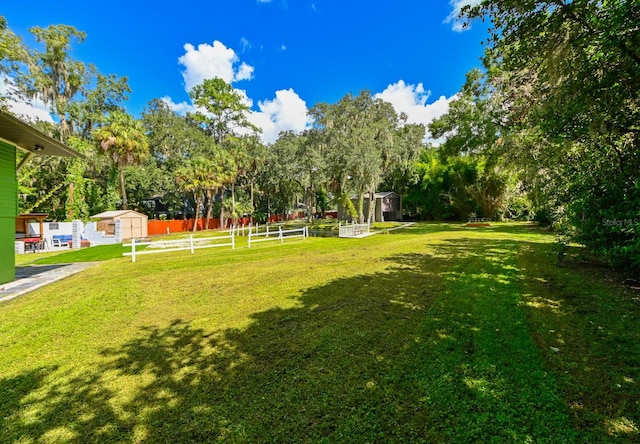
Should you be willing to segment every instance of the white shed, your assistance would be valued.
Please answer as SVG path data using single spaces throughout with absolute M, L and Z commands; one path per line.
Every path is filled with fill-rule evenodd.
M 97 231 L 104 231 L 106 235 L 114 235 L 116 220 L 121 220 L 122 236 L 122 240 L 128 240 L 134 238 L 143 238 L 148 236 L 148 217 L 141 213 L 131 210 L 116 210 L 114 211 L 108 211 L 91 216 L 92 219 L 99 219 L 97 222 Z

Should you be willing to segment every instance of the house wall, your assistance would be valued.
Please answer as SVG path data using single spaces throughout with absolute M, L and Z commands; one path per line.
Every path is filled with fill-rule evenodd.
M 45 221 L 43 224 L 43 239 L 47 239 L 50 243 L 53 235 L 71 235 L 73 231 L 72 228 L 72 222 L 51 222 Z M 28 235 L 36 236 L 40 236 L 40 224 L 36 222 L 29 222 L 28 225 Z
M 16 147 L 0 141 L 0 284 L 15 280 L 15 219 L 17 216 L 17 190 L 16 167 Z

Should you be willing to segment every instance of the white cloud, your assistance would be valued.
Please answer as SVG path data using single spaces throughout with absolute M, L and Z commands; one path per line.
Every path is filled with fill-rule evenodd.
M 444 23 L 452 23 L 452 30 L 457 32 L 461 32 L 470 29 L 470 26 L 466 27 L 464 25 L 464 21 L 459 19 L 459 15 L 462 8 L 466 6 L 474 7 L 480 4 L 482 0 L 450 0 L 450 5 L 454 8 L 444 21 Z
M 17 99 L 15 94 L 11 95 L 15 90 L 12 79 L 4 75 L 0 75 L 0 97 L 7 97 L 6 104 L 11 112 L 23 118 L 33 121 L 44 121 L 54 123 L 53 119 L 49 111 L 49 107 L 40 99 L 34 99 L 29 101 L 24 99 Z
M 237 69 L 236 66 L 240 60 L 233 49 L 227 47 L 221 42 L 217 40 L 213 42 L 213 46 L 206 43 L 201 44 L 196 48 L 191 43 L 184 44 L 185 54 L 178 59 L 179 64 L 184 65 L 183 77 L 185 84 L 185 88 L 188 92 L 195 86 L 200 84 L 206 79 L 210 79 L 218 77 L 228 83 L 232 83 L 236 81 L 252 79 L 254 68 L 243 61 Z
M 253 108 L 253 100 L 249 97 L 248 96 L 245 90 L 234 88 L 234 92 L 238 94 L 240 97 L 241 103 L 242 103 L 249 108 Z
M 160 100 L 164 102 L 175 112 L 181 115 L 184 115 L 188 112 L 195 112 L 197 108 L 190 103 L 184 101 L 179 103 L 175 103 L 172 98 L 168 96 L 163 96 Z
M 240 66 L 234 77 L 234 81 L 246 80 L 250 80 L 253 76 L 254 68 L 246 63 L 244 61 Z
M 253 76 L 254 68 L 246 63 L 240 61 L 235 51 L 218 41 L 214 41 L 213 46 L 206 44 L 200 44 L 197 48 L 190 44 L 185 45 L 185 54 L 178 59 L 179 63 L 185 67 L 183 74 L 187 93 L 195 86 L 210 78 L 219 77 L 229 84 L 242 80 L 250 80 Z M 257 105 L 258 110 L 251 110 L 248 116 L 249 121 L 262 130 L 262 139 L 264 143 L 273 143 L 277 138 L 280 132 L 289 130 L 297 132 L 304 130 L 309 124 L 306 102 L 292 89 L 276 91 L 275 98 L 271 100 L 259 101 Z M 183 114 L 197 110 L 193 105 L 187 102 L 175 103 L 169 96 L 161 99 L 178 113 Z M 251 109 L 255 103 L 249 98 L 245 90 L 234 88 L 235 92 L 240 95 L 244 104 Z M 240 43 L 246 48 L 250 43 L 244 38 Z M 282 50 L 286 49 L 283 44 Z
M 408 123 L 423 124 L 426 128 L 430 122 L 448 112 L 450 101 L 456 96 L 448 98 L 441 96 L 435 101 L 431 103 L 427 103 L 430 96 L 430 92 L 425 90 L 423 84 L 413 85 L 407 85 L 402 79 L 394 84 L 390 84 L 383 92 L 379 93 L 374 96 L 392 104 L 397 113 L 406 113 Z M 427 130 L 427 138 L 431 137 Z
M 242 52 L 245 52 L 251 49 L 252 48 L 252 44 L 251 43 L 247 38 L 243 37 L 240 40 L 241 46 L 242 48 Z
M 249 119 L 252 123 L 262 129 L 262 138 L 263 142 L 269 144 L 275 142 L 278 136 L 281 131 L 289 131 L 299 132 L 305 129 L 309 125 L 310 121 L 307 115 L 307 108 L 306 104 L 293 89 L 276 91 L 276 97 L 272 100 L 259 101 L 258 104 L 259 111 L 252 112 Z
M 160 99 L 165 103 L 174 111 L 180 115 L 184 115 L 187 113 L 193 113 L 199 111 L 206 114 L 207 112 L 204 108 L 200 108 L 187 101 L 183 101 L 178 103 L 174 102 L 172 98 L 168 96 L 165 96 Z M 240 97 L 240 101 L 250 109 L 253 105 L 253 101 L 247 96 L 246 91 L 239 89 L 233 89 Z

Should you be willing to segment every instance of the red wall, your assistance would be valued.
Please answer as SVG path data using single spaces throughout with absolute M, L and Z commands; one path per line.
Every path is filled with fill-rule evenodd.
M 194 219 L 189 219 L 185 220 L 148 220 L 148 236 L 171 233 L 192 231 L 194 222 Z M 210 219 L 208 229 L 220 229 L 220 220 L 216 218 L 217 219 Z M 287 216 L 285 220 L 293 220 L 299 218 L 304 218 L 304 212 L 299 212 Z M 280 215 L 274 215 L 276 214 L 270 216 L 269 221 L 271 223 L 283 221 L 285 219 Z M 238 224 L 248 226 L 252 219 L 249 218 L 238 218 Z M 198 221 L 198 226 L 197 230 L 204 230 L 205 219 L 200 218 Z M 228 220 L 225 228 L 229 228 L 231 221 Z
M 148 236 L 171 233 L 192 231 L 193 229 L 194 219 L 188 219 L 186 220 L 152 220 L 148 221 Z M 216 218 L 217 219 L 210 219 L 208 229 L 220 229 L 220 220 Z M 239 225 L 248 225 L 250 222 L 250 218 L 241 218 L 237 220 Z M 203 230 L 206 220 L 204 219 L 198 219 L 198 225 L 197 230 Z M 229 227 L 231 221 L 227 221 L 227 225 L 225 228 Z

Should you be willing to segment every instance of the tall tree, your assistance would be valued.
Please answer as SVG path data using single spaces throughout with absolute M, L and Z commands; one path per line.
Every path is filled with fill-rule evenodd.
M 257 131 L 257 128 L 248 121 L 247 116 L 249 108 L 245 103 L 243 97 L 229 84 L 222 79 L 217 77 L 212 79 L 207 79 L 201 84 L 194 87 L 189 94 L 193 103 L 199 110 L 194 113 L 193 117 L 215 140 L 219 145 L 223 146 L 230 135 L 237 135 L 251 131 Z
M 318 193 L 322 193 L 326 179 L 326 168 L 324 156 L 325 147 L 320 136 L 317 131 L 312 129 L 307 131 L 300 136 L 300 142 L 298 146 L 299 171 L 298 176 L 299 184 L 303 191 L 303 196 L 307 211 L 307 216 L 310 222 L 317 211 L 316 210 Z
M 269 214 L 272 207 L 278 210 L 279 213 L 284 216 L 302 190 L 299 179 L 300 168 L 299 167 L 299 148 L 301 141 L 300 137 L 291 131 L 287 131 L 281 133 L 277 141 L 267 148 L 267 156 L 262 166 L 261 185 L 267 194 L 268 200 L 268 206 L 267 211 Z
M 234 159 L 230 154 L 215 143 L 210 143 L 210 149 L 205 153 L 207 160 L 213 165 L 209 171 L 209 178 L 208 185 L 206 189 L 207 206 L 206 213 L 206 226 L 208 227 L 209 221 L 213 216 L 212 212 L 214 200 L 217 193 L 224 192 L 225 184 L 233 183 L 237 174 L 238 169 Z M 236 219 L 234 203 L 231 208 L 231 217 Z M 225 219 L 221 216 L 219 220 L 222 228 L 225 224 Z M 221 215 L 224 214 L 224 202 L 221 200 Z
M 38 98 L 47 103 L 56 123 L 35 122 L 39 128 L 49 135 L 87 152 L 88 160 L 38 158 L 33 156 L 21 169 L 21 178 L 32 182 L 35 176 L 28 174 L 31 169 L 38 171 L 37 185 L 32 189 L 57 189 L 50 197 L 25 194 L 22 203 L 28 208 L 38 201 L 38 210 L 50 213 L 53 218 L 83 217 L 101 207 L 109 198 L 99 193 L 99 185 L 110 175 L 104 174 L 103 163 L 96 159 L 92 149 L 82 149 L 92 143 L 92 132 L 98 124 L 104 122 L 106 114 L 118 108 L 130 90 L 126 78 L 119 78 L 114 75 L 104 76 L 93 66 L 74 60 L 71 56 L 75 45 L 84 41 L 85 34 L 68 25 L 53 25 L 45 28 L 35 27 L 30 30 L 37 44 L 37 49 L 28 48 L 8 27 L 5 19 L 0 16 L 0 72 L 8 73 L 5 80 L 12 83 L 8 91 L 16 100 Z
M 202 213 L 205 194 L 210 190 L 215 188 L 221 184 L 218 180 L 219 168 L 214 162 L 202 156 L 189 159 L 180 167 L 175 172 L 175 177 L 179 187 L 184 191 L 191 193 L 195 202 L 194 213 L 194 225 L 192 231 L 195 232 L 198 226 L 198 221 Z M 205 229 L 207 228 L 209 218 L 207 218 Z
M 155 196 L 160 200 L 162 205 L 166 205 L 171 213 L 183 213 L 185 199 L 182 191 L 176 188 L 173 178 L 177 169 L 181 167 L 189 159 L 201 156 L 212 150 L 211 145 L 215 143 L 212 138 L 206 135 L 204 131 L 186 117 L 179 115 L 168 106 L 163 100 L 156 99 L 149 102 L 143 113 L 143 120 L 149 143 L 151 156 L 158 170 L 165 177 L 173 179 L 169 182 L 163 181 L 162 182 L 154 181 L 149 189 L 146 197 Z M 188 196 L 192 196 L 191 191 Z
M 331 178 L 333 190 L 346 208 L 350 207 L 349 194 L 356 192 L 358 217 L 362 223 L 367 218 L 370 222 L 373 216 L 374 204 L 370 205 L 368 214 L 364 215 L 364 195 L 368 194 L 371 203 L 375 202 L 374 193 L 386 174 L 402 154 L 409 151 L 397 150 L 403 145 L 398 143 L 398 130 L 402 123 L 391 104 L 375 98 L 367 91 L 362 91 L 357 97 L 349 93 L 334 105 L 318 104 L 310 112 L 317 128 L 322 131 L 326 148 L 327 174 Z
M 124 171 L 125 167 L 138 163 L 148 155 L 149 149 L 148 141 L 146 136 L 142 122 L 134 119 L 131 115 L 121 111 L 115 111 L 110 115 L 106 125 L 100 127 L 94 131 L 94 136 L 103 152 L 110 158 L 119 175 L 121 196 L 123 209 L 128 209 L 128 205 L 125 182 Z
M 229 84 L 222 79 L 217 77 L 212 79 L 207 79 L 201 84 L 194 87 L 190 92 L 191 100 L 198 110 L 189 116 L 197 123 L 214 139 L 217 144 L 227 150 L 234 158 L 234 164 L 238 169 L 244 164 L 239 158 L 242 154 L 244 144 L 238 142 L 238 137 L 259 132 L 258 128 L 249 122 L 247 116 L 250 109 L 246 104 L 242 96 Z M 228 174 L 232 195 L 232 208 L 231 213 L 236 214 L 233 205 L 235 188 L 235 181 L 240 171 L 236 170 L 233 174 Z M 222 205 L 220 217 L 222 223 L 224 219 L 224 205 Z M 224 188 L 220 196 L 224 198 Z
M 503 121 L 510 130 L 503 133 L 502 143 L 517 153 L 522 163 L 536 166 L 537 182 L 549 184 L 546 199 L 556 201 L 557 214 L 567 221 L 575 239 L 610 258 L 613 264 L 631 263 L 633 267 L 640 268 L 640 223 L 606 224 L 602 221 L 634 221 L 640 213 L 640 185 L 637 173 L 640 169 L 640 62 L 640 2 L 625 0 L 548 0 L 485 0 L 476 7 L 464 10 L 468 18 L 484 17 L 492 22 L 491 34 L 486 55 L 494 68 L 489 71 L 492 84 L 499 91 L 506 113 Z
M 248 183 L 250 208 L 255 208 L 255 195 L 257 191 L 258 179 L 261 167 L 267 155 L 267 149 L 256 134 L 246 138 L 246 146 L 248 157 L 248 162 L 245 168 L 245 176 Z
M 70 56 L 71 47 L 73 43 L 82 43 L 86 37 L 85 33 L 69 25 L 51 25 L 46 28 L 34 27 L 30 29 L 37 42 L 44 44 L 44 51 L 33 50 L 27 59 L 28 72 L 19 76 L 19 83 L 21 87 L 31 97 L 38 97 L 51 107 L 51 111 L 58 119 L 60 126 L 60 140 L 65 141 L 71 132 L 67 115 L 69 103 L 88 81 L 86 66 L 82 62 L 73 60 Z
M 104 75 L 97 71 L 95 66 L 89 64 L 89 75 L 92 85 L 86 84 L 82 90 L 82 97 L 66 106 L 71 133 L 84 139 L 90 139 L 93 130 L 107 118 L 108 114 L 122 108 L 121 103 L 128 99 L 128 95 L 131 91 L 127 77 L 119 77 L 114 74 Z
M 0 14 L 0 73 L 10 73 L 17 70 L 20 62 L 24 62 L 27 55 L 27 51 L 22 39 L 15 34 L 13 32 L 9 27 L 6 18 Z

